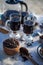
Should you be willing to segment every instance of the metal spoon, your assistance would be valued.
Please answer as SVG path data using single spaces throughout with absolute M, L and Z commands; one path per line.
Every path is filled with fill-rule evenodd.
M 23 58 L 24 57 L 29 60 L 35 65 L 39 65 L 32 57 L 26 48 L 22 47 L 20 49 L 20 54 Z

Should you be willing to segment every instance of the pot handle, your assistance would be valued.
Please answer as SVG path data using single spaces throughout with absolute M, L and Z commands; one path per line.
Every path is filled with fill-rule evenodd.
M 23 4 L 26 8 L 26 13 L 28 11 L 28 7 L 26 3 L 22 1 L 19 1 L 19 2 L 21 5 L 21 13 L 22 11 L 22 6 Z

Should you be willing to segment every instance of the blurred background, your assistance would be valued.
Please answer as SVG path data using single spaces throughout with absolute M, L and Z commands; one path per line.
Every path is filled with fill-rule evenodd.
M 36 14 L 43 14 L 43 0 L 22 0 L 25 1 L 27 3 L 28 7 L 28 11 L 34 12 Z M 0 13 L 2 13 L 5 8 L 5 4 L 4 6 L 5 0 L 0 0 Z

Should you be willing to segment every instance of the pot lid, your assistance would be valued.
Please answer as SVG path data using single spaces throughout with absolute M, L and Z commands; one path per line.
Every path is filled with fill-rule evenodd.
M 8 4 L 16 4 L 21 0 L 6 0 L 5 2 Z

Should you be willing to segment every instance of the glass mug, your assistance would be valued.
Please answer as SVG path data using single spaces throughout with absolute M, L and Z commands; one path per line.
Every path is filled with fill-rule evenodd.
M 20 15 L 16 13 L 14 13 L 10 15 L 10 20 L 7 20 L 5 24 L 6 26 L 11 27 L 9 28 L 13 31 L 16 31 L 20 29 L 20 25 L 21 19 Z
M 34 24 L 33 20 L 30 20 L 32 19 L 28 16 L 27 15 L 24 19 L 23 29 L 24 33 L 28 34 L 32 34 L 33 33 L 35 22 Z

